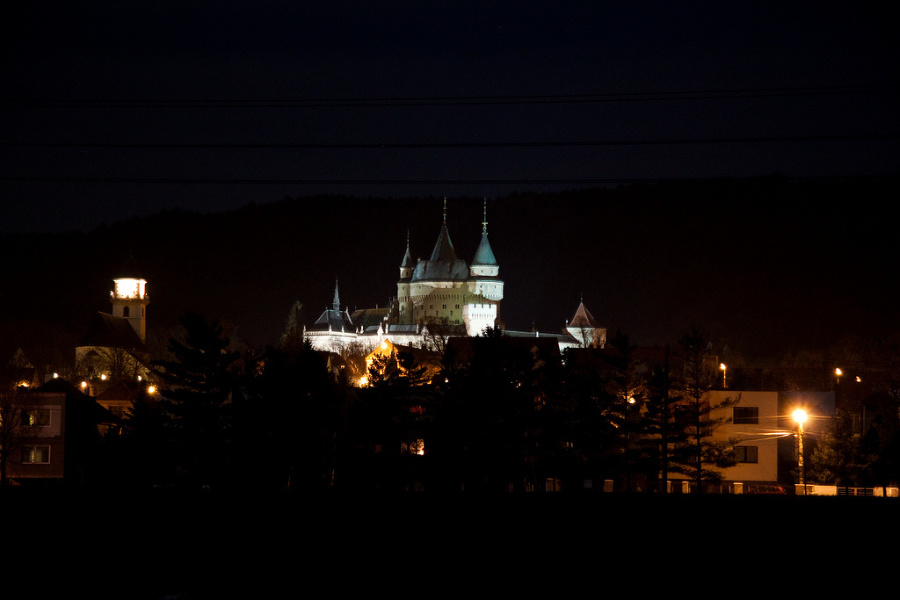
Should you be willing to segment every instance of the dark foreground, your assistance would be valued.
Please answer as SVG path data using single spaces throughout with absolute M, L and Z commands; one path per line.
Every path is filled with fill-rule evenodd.
M 678 589 L 683 585 L 725 585 L 752 565 L 755 586 L 788 570 L 817 568 L 819 575 L 858 568 L 869 573 L 879 555 L 894 553 L 900 531 L 900 498 L 602 495 L 361 495 L 237 494 L 157 492 L 138 494 L 14 490 L 0 495 L 4 516 L 4 561 L 17 582 L 28 582 L 37 597 L 69 597 L 89 592 L 92 597 L 135 598 L 271 598 L 355 594 L 424 597 L 492 590 L 504 596 L 523 593 L 569 593 L 585 587 L 595 595 L 609 583 L 626 581 L 633 591 Z

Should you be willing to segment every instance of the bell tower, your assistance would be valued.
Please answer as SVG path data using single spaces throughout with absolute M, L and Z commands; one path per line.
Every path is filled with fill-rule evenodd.
M 149 303 L 149 297 L 146 292 L 146 280 L 133 278 L 120 278 L 114 280 L 114 288 L 111 292 L 112 312 L 113 316 L 126 319 L 135 331 L 142 342 L 146 342 L 146 307 Z

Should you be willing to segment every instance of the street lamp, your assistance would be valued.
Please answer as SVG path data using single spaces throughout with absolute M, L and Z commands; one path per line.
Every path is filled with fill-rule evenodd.
M 719 368 L 722 370 L 723 374 L 723 389 L 727 389 L 727 378 L 726 380 L 727 372 L 727 368 L 725 364 L 724 363 L 720 363 Z
M 796 409 L 792 414 L 794 420 L 798 425 L 798 465 L 800 472 L 800 482 L 803 487 L 803 496 L 807 495 L 805 476 L 804 454 L 803 447 L 803 423 L 807 420 L 808 416 L 805 410 L 801 409 Z

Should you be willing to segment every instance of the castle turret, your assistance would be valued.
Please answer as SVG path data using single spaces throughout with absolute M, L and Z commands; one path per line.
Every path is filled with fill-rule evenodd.
M 111 292 L 112 312 L 113 316 L 127 320 L 138 336 L 142 343 L 146 343 L 146 307 L 149 303 L 149 297 L 146 291 L 146 280 L 135 278 L 120 278 L 114 280 L 114 288 Z
M 504 283 L 499 278 L 499 267 L 490 244 L 488 240 L 486 206 L 485 202 L 481 239 L 470 267 L 470 271 L 468 283 L 469 297 L 464 313 L 465 321 L 470 335 L 477 335 L 487 327 L 497 327 L 499 315 L 499 303 L 502 299 Z
M 407 232 L 407 241 L 406 250 L 400 265 L 400 278 L 397 284 L 397 308 L 393 317 L 397 323 L 410 323 L 412 318 L 412 303 L 410 295 L 410 281 L 414 272 L 415 264 L 410 249 L 409 232 Z

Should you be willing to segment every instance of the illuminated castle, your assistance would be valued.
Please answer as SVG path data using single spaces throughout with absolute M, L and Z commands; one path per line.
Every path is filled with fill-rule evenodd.
M 466 334 L 472 336 L 480 334 L 486 327 L 496 327 L 498 323 L 500 302 L 503 298 L 503 281 L 499 279 L 499 268 L 488 239 L 486 209 L 482 225 L 482 236 L 471 265 L 467 266 L 464 260 L 458 258 L 449 235 L 446 219 L 446 203 L 445 199 L 442 228 L 429 260 L 419 260 L 414 266 L 408 240 L 406 251 L 400 266 L 400 279 L 397 284 L 396 313 L 392 316 L 396 323 L 403 325 L 464 325 Z
M 326 308 L 314 324 L 304 330 L 304 337 L 315 349 L 340 353 L 354 345 L 369 353 L 386 340 L 397 346 L 438 347 L 437 339 L 480 335 L 487 327 L 504 330 L 504 335 L 515 337 L 540 337 L 556 339 L 560 348 L 603 345 L 605 341 L 605 329 L 600 328 L 582 303 L 566 330 L 556 333 L 507 331 L 500 317 L 500 303 L 504 296 L 504 283 L 499 276 L 499 266 L 488 238 L 487 216 L 485 207 L 480 242 L 470 264 L 457 255 L 449 234 L 445 199 L 442 225 L 436 242 L 428 259 L 413 260 L 408 237 L 405 252 L 399 266 L 400 276 L 397 282 L 397 295 L 386 308 L 360 310 L 351 314 L 340 306 L 337 282 L 331 307 Z

